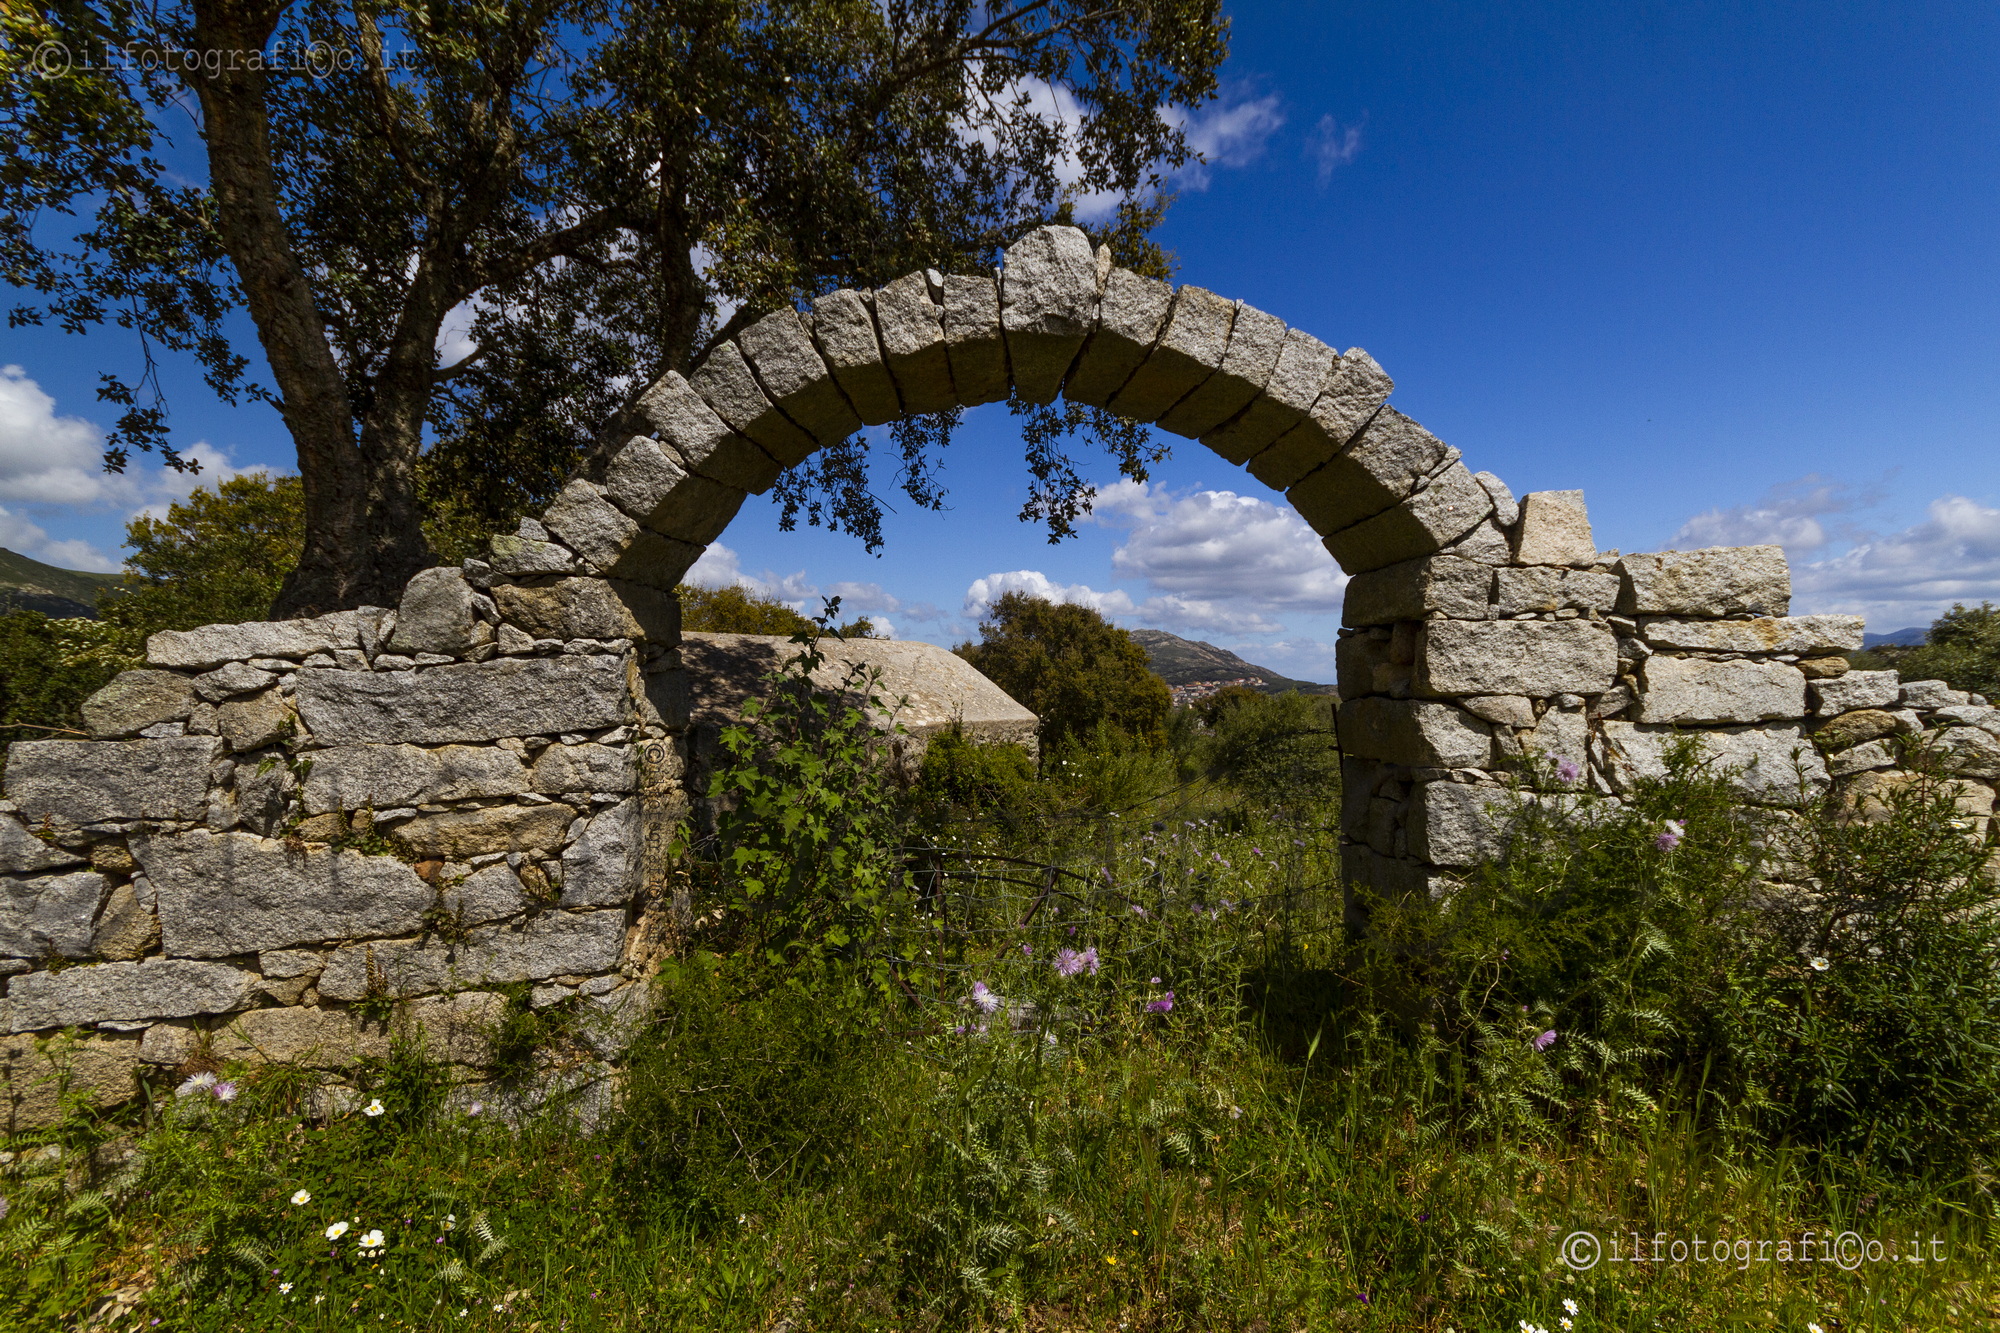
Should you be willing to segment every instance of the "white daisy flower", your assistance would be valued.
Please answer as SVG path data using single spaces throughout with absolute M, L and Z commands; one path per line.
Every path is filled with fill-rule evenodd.
M 378 1117 L 385 1113 L 385 1108 L 379 1098 L 371 1101 L 363 1110 L 363 1114 L 371 1117 Z
M 334 1223 L 325 1230 L 325 1237 L 330 1240 L 338 1240 L 350 1230 L 350 1222 L 343 1220 Z
M 292 1195 L 290 1201 L 294 1205 L 303 1205 L 311 1201 L 312 1195 L 305 1189 L 301 1188 Z

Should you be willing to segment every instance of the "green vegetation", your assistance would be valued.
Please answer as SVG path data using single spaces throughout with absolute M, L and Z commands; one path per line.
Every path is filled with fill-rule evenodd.
M 1984 1329 L 2000 1314 L 2000 1243 L 1990 1186 L 2000 1142 L 1994 836 L 1957 813 L 1948 782 L 1918 775 L 1878 810 L 1809 802 L 1783 821 L 1752 823 L 1719 774 L 1683 751 L 1623 809 L 1579 793 L 1515 801 L 1510 856 L 1467 877 L 1442 909 L 1343 893 L 1333 830 L 1337 790 L 1270 776 L 1249 737 L 1306 746 L 1318 699 L 1239 700 L 1173 721 L 1168 747 L 1073 755 L 1106 768 L 1135 752 L 1159 757 L 1134 806 L 1105 810 L 1091 785 L 941 736 L 905 806 L 915 844 L 897 853 L 897 794 L 874 764 L 854 696 L 807 690 L 795 662 L 767 710 L 735 730 L 718 791 L 736 797 L 713 845 L 692 849 L 690 923 L 654 980 L 655 1013 L 632 1048 L 617 1105 L 557 1102 L 530 1116 L 504 1087 L 451 1091 L 451 1072 L 406 1049 L 359 1072 L 360 1098 L 329 1103 L 304 1068 L 225 1069 L 230 1101 L 193 1066 L 172 1072 L 145 1109 L 102 1118 L 83 1113 L 6 1145 L 0 1320 L 25 1329 L 70 1327 L 121 1292 L 110 1327 L 624 1329 L 1352 1329 L 1653 1328 Z M 531 1011 L 514 996 L 493 1038 L 511 1069 L 530 1068 L 579 1018 Z M 1331 772 L 1310 747 L 1274 770 Z M 1776 869 L 1812 890 L 1772 889 Z
M 683 584 L 674 590 L 682 608 L 681 626 L 685 631 L 787 636 L 813 630 L 815 622 L 776 598 L 754 594 L 738 584 L 712 588 Z M 867 618 L 858 618 L 839 627 L 841 637 L 875 637 L 874 626 Z
M 1090 744 L 1101 726 L 1117 737 L 1149 746 L 1163 745 L 1172 696 L 1164 682 L 1149 669 L 1146 651 L 1127 632 L 1111 625 L 1089 607 L 1055 603 L 1010 591 L 995 602 L 980 627 L 981 642 L 961 645 L 954 650 L 1042 720 L 1041 742 L 1046 758 L 1059 758 L 1067 749 Z
M 2000 699 L 2000 607 L 1984 601 L 1977 608 L 1958 604 L 1932 624 L 1926 644 L 1911 649 L 1885 645 L 1851 657 L 1859 665 L 1896 667 L 1906 679 L 1943 679 L 1954 689 L 1976 692 L 1992 699 Z

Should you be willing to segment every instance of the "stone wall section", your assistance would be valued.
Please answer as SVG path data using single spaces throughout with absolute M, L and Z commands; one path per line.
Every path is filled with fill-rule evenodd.
M 122 675 L 85 707 L 93 740 L 16 743 L 0 809 L 0 1020 L 13 1126 L 38 1123 L 55 1105 L 37 1038 L 81 1029 L 66 1055 L 76 1084 L 106 1103 L 133 1095 L 135 1071 L 233 1059 L 296 1059 L 338 1070 L 385 1049 L 399 1023 L 450 1059 L 475 1064 L 503 984 L 529 984 L 537 1005 L 570 999 L 604 1022 L 587 1030 L 591 1060 L 615 1054 L 619 1024 L 641 1011 L 643 973 L 661 918 L 668 841 L 686 806 L 688 687 L 671 589 L 745 502 L 820 447 L 897 416 L 1060 394 L 1199 441 L 1285 495 L 1351 577 L 1338 653 L 1346 874 L 1385 891 L 1433 893 L 1498 846 L 1501 774 L 1533 757 L 1547 781 L 1615 796 L 1659 766 L 1670 739 L 1693 729 L 1735 767 L 1746 803 L 1775 805 L 1841 781 L 1857 792 L 1895 780 L 1895 736 L 1929 731 L 1967 777 L 1967 813 L 1989 816 L 2000 768 L 2000 711 L 1934 683 L 1845 669 L 1863 628 L 1854 616 L 1789 616 L 1790 575 L 1776 546 L 1624 556 L 1596 549 L 1580 492 L 1513 493 L 1388 402 L 1394 382 L 1363 348 L 1342 351 L 1241 302 L 1121 271 L 1073 227 L 1037 227 L 990 274 L 921 273 L 769 315 L 635 397 L 545 513 L 492 540 L 489 558 L 419 573 L 397 607 L 154 636 L 145 668 Z M 586 1062 L 563 1079 L 602 1079 L 604 1065 Z

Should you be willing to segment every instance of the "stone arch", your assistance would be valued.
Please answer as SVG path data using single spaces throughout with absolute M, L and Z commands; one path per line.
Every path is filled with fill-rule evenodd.
M 819 299 L 809 314 L 781 309 L 721 344 L 686 379 L 672 371 L 648 388 L 606 433 L 602 446 L 539 520 L 494 543 L 492 570 L 502 576 L 587 572 L 667 589 L 677 582 L 751 494 L 761 493 L 819 448 L 904 415 L 975 406 L 1014 396 L 1036 404 L 1063 397 L 1197 440 L 1285 496 L 1351 576 L 1442 553 L 1490 564 L 1508 559 L 1508 541 L 1493 517 L 1514 507 L 1499 480 L 1467 471 L 1457 452 L 1387 403 L 1394 382 L 1362 348 L 1343 353 L 1266 313 L 1195 286 L 1173 287 L 1117 267 L 1076 228 L 1044 226 L 1017 240 L 994 273 L 968 276 L 915 272 L 872 292 L 837 291 Z

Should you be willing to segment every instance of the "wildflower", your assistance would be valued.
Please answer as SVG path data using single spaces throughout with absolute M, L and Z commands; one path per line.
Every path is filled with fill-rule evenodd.
M 1243 1113 L 1239 1106 L 1232 1104 L 1229 1109 L 1229 1115 L 1232 1120 L 1240 1119 Z
M 448 1214 L 445 1222 L 444 1229 L 448 1231 L 454 1229 L 456 1220 L 455 1214 Z
M 972 994 L 973 1003 L 984 1013 L 994 1013 L 1002 1004 L 1001 998 L 992 993 L 983 981 L 974 983 Z
M 1672 851 L 1679 845 L 1684 835 L 1685 821 L 1667 819 L 1664 823 L 1664 830 L 1655 839 L 1656 846 L 1663 851 Z
M 1150 978 L 1149 984 L 1153 985 L 1157 985 L 1161 984 L 1161 977 L 1155 976 Z
M 1576 1316 L 1579 1312 L 1579 1307 L 1577 1302 L 1572 1298 L 1565 1298 L 1562 1303 L 1566 1313 L 1571 1316 Z
M 314 1296 L 314 1304 L 316 1305 L 324 1301 L 325 1298 L 323 1294 Z
M 1809 1323 L 1807 1326 L 1809 1333 L 1825 1333 L 1820 1325 L 1816 1323 Z
M 1546 1030 L 1533 1039 L 1533 1045 L 1537 1051 L 1545 1051 L 1557 1041 L 1557 1032 L 1553 1030 Z
M 1813 956 L 1810 960 L 1810 965 L 1813 970 L 1823 972 L 1830 968 L 1830 964 L 1829 960 L 1822 956 Z
M 281 1295 L 288 1294 L 293 1288 L 294 1284 L 290 1282 L 284 1282 L 279 1285 L 279 1291 Z
M 215 1086 L 218 1080 L 216 1074 L 209 1072 L 203 1072 L 192 1076 L 177 1087 L 175 1094 L 176 1098 L 207 1091 Z
M 1564 1316 L 1559 1319 L 1559 1326 L 1567 1333 L 1574 1329 L 1574 1324 L 1572 1319 L 1568 1316 Z
M 484 1108 L 483 1103 L 474 1101 L 468 1108 L 467 1114 L 472 1117 L 476 1117 L 483 1113 Z
M 1099 970 L 1099 961 L 1096 948 L 1092 947 L 1080 952 L 1066 947 L 1058 952 L 1054 965 L 1059 974 L 1065 977 L 1073 977 L 1086 970 L 1094 976 Z
M 310 1202 L 312 1197 L 309 1191 L 302 1188 L 293 1194 L 290 1201 L 294 1205 L 303 1205 Z
M 338 1240 L 348 1232 L 350 1225 L 347 1221 L 343 1220 L 334 1223 L 325 1230 L 325 1237 L 330 1240 Z
M 381 1252 L 387 1245 L 382 1231 L 378 1228 L 365 1233 L 360 1239 L 359 1243 L 363 1249 L 363 1253 L 372 1256 Z
M 1130 906 L 1130 911 L 1139 917 L 1144 918 L 1148 916 L 1147 910 L 1135 903 Z
M 1174 1006 L 1174 995 L 1173 991 L 1167 991 L 1164 996 L 1148 1003 L 1145 1007 L 1145 1012 L 1162 1014 L 1170 1012 Z
M 372 1118 L 380 1116 L 385 1113 L 385 1108 L 379 1098 L 372 1100 L 363 1110 L 363 1114 Z
M 1032 958 L 1033 954 L 1032 944 L 1024 942 L 1021 946 L 1024 956 Z
M 1558 762 L 1556 769 L 1556 775 L 1559 781 L 1565 784 L 1575 783 L 1580 775 L 1580 768 L 1572 759 L 1564 758 Z
M 214 1097 L 218 1100 L 225 1102 L 232 1101 L 237 1095 L 238 1090 L 236 1084 L 232 1082 L 225 1081 L 216 1083 L 211 1090 Z

